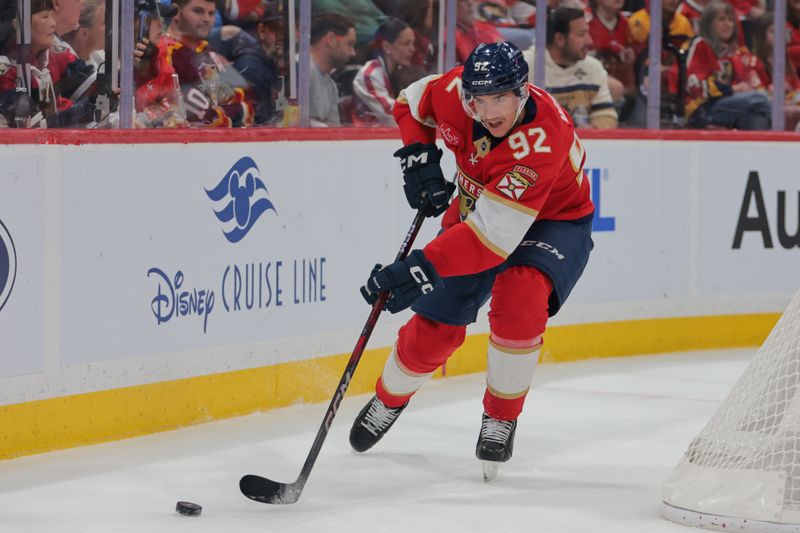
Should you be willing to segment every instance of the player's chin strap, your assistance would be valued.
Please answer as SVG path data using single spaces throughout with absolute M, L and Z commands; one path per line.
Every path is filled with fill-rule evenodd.
M 464 110 L 467 115 L 474 120 L 480 123 L 484 128 L 489 129 L 475 109 L 472 109 L 472 97 L 467 95 L 461 90 L 461 102 Z M 527 89 L 528 84 L 526 83 L 515 90 L 520 100 L 518 105 L 513 123 L 516 126 L 528 100 L 530 93 Z

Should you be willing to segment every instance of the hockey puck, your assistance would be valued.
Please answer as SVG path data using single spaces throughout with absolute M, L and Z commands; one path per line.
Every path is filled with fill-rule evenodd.
M 190 502 L 186 501 L 177 501 L 175 509 L 177 513 L 186 516 L 199 516 L 202 511 L 202 506 L 195 503 Z

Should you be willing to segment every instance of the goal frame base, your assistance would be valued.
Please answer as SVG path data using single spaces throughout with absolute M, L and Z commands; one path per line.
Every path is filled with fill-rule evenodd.
M 661 515 L 666 519 L 683 525 L 725 532 L 760 533 L 800 533 L 800 524 L 781 523 L 747 519 L 703 513 L 678 507 L 662 502 L 661 509 Z

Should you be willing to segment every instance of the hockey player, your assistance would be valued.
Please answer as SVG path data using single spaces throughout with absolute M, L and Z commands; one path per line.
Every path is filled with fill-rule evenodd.
M 383 290 L 391 293 L 386 308 L 394 313 L 411 306 L 415 314 L 402 328 L 376 386 L 376 394 L 361 411 L 351 428 L 350 443 L 357 452 L 368 450 L 389 430 L 414 394 L 464 341 L 466 325 L 475 321 L 479 309 L 491 296 L 487 383 L 483 401 L 484 411 L 476 449 L 477 458 L 492 465 L 511 459 L 515 428 L 537 364 L 547 319 L 559 310 L 583 271 L 592 247 L 591 230 L 593 207 L 583 169 L 585 153 L 570 118 L 552 96 L 528 83 L 528 67 L 521 52 L 509 42 L 479 45 L 463 65 L 443 75 L 425 77 L 402 91 L 393 109 L 405 146 L 396 152 L 403 170 L 405 195 L 412 209 L 429 204 L 428 216 L 443 215 L 443 231 L 422 250 L 413 250 L 406 259 L 383 267 L 377 264 L 361 292 L 372 303 Z M 452 188 L 444 179 L 439 162 L 443 152 L 434 145 L 437 129 L 456 158 L 458 201 L 448 207 Z

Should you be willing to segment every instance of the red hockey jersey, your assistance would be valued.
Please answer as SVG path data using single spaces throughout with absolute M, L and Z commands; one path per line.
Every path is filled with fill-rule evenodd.
M 446 229 L 422 250 L 441 276 L 447 277 L 477 273 L 499 265 L 515 250 L 535 219 L 574 220 L 591 214 L 593 210 L 588 182 L 583 173 L 585 151 L 576 133 L 571 119 L 552 96 L 531 84 L 527 86 L 530 94 L 523 121 L 504 138 L 494 139 L 483 126 L 465 113 L 460 100 L 462 67 L 458 67 L 443 75 L 426 77 L 414 83 L 401 92 L 394 109 L 404 144 L 435 142 L 437 129 L 450 150 L 456 155 L 458 198 L 445 214 L 442 225 Z

